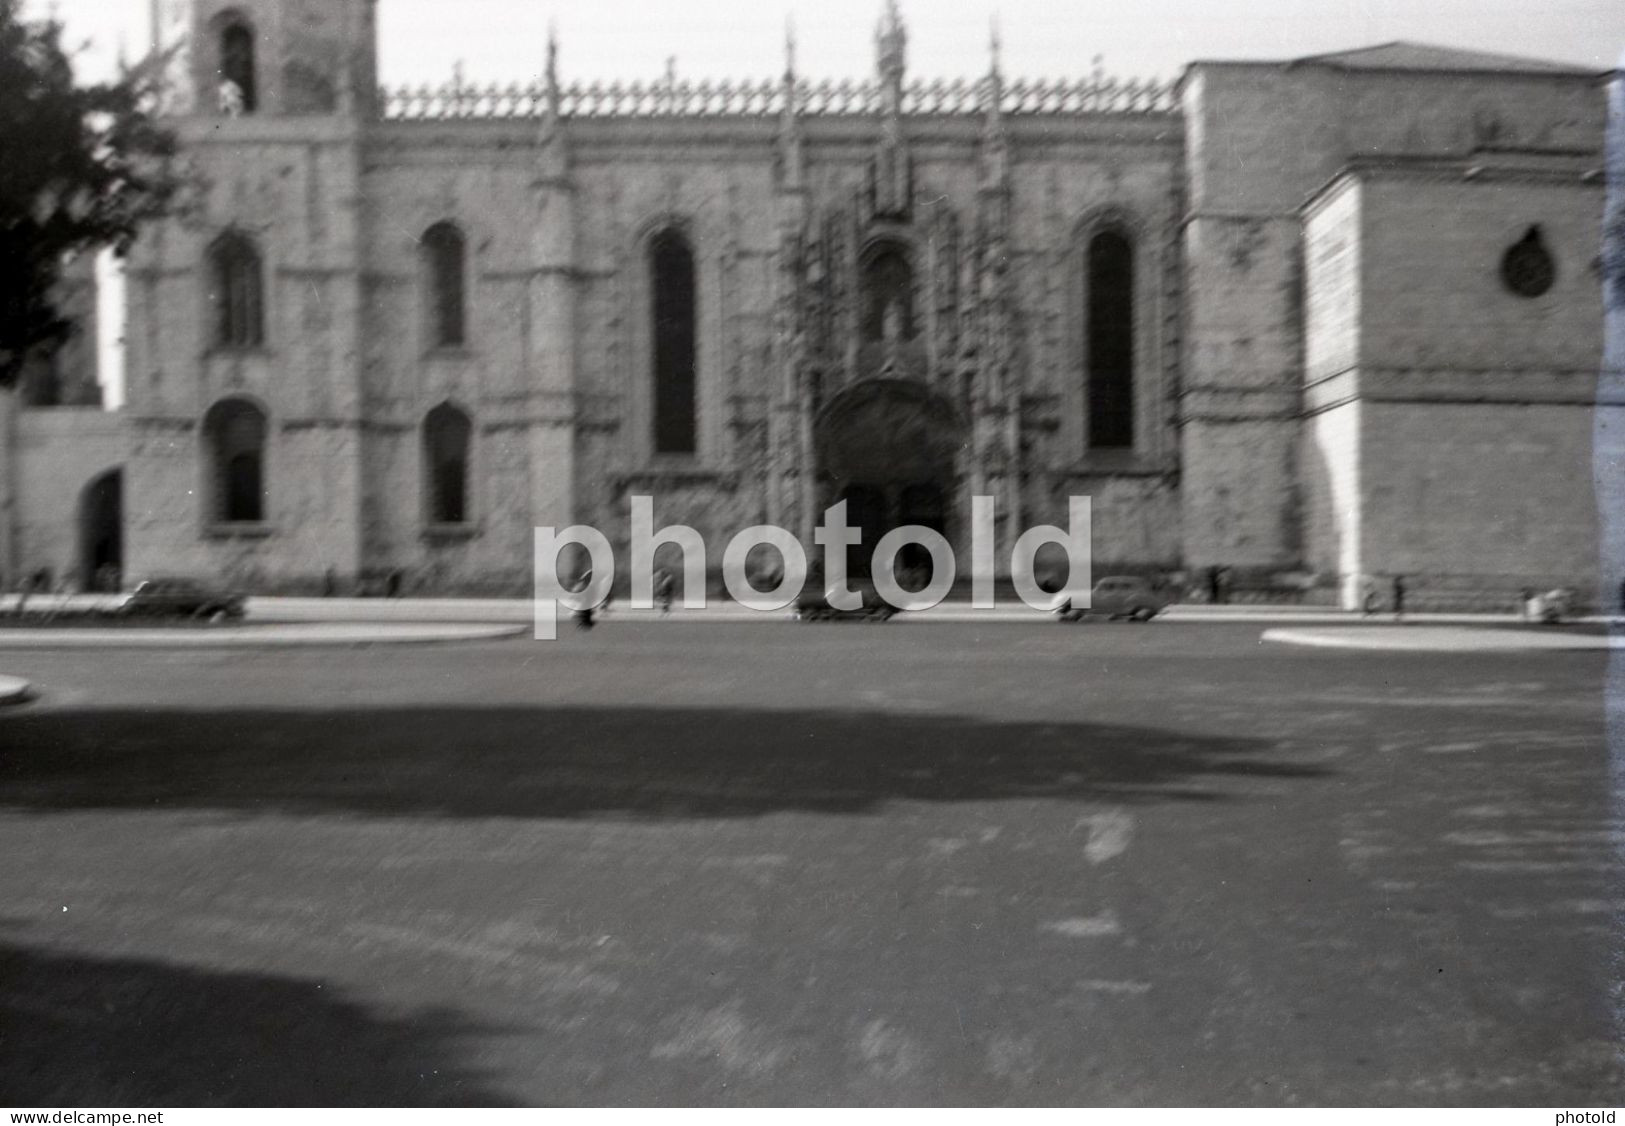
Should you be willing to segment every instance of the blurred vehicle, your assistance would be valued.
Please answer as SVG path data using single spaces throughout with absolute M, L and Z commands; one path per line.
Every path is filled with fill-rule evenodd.
M 884 622 L 896 614 L 897 610 L 880 595 L 872 582 L 862 579 L 852 579 L 847 586 L 861 597 L 860 609 L 842 611 L 831 604 L 828 589 L 821 593 L 805 593 L 796 601 L 795 616 L 797 621 L 861 621 Z
M 1123 618 L 1136 621 L 1148 621 L 1167 608 L 1172 599 L 1148 580 L 1137 576 L 1106 576 L 1097 581 L 1091 593 L 1091 604 L 1088 608 L 1075 607 L 1071 598 L 1065 593 L 1059 594 L 1052 608 L 1060 621 L 1077 621 L 1087 616 L 1098 616 L 1112 619 Z
M 1558 624 L 1573 616 L 1576 597 L 1574 590 L 1566 588 L 1558 588 L 1524 599 L 1524 620 L 1546 624 Z
M 146 617 L 226 618 L 237 619 L 244 616 L 246 608 L 245 595 L 212 588 L 196 580 L 183 578 L 156 578 L 140 582 L 117 610 L 119 615 Z

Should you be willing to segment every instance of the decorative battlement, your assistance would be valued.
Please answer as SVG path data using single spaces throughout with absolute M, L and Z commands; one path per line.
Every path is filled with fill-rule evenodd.
M 1078 80 L 1018 80 L 996 83 L 994 79 L 914 80 L 903 86 L 902 113 L 916 115 L 970 116 L 987 112 L 997 88 L 1000 112 L 1011 115 L 1070 115 L 1100 113 L 1171 114 L 1179 108 L 1173 82 L 1120 80 L 1098 73 Z M 648 82 L 574 83 L 557 89 L 558 114 L 565 117 L 602 118 L 639 117 L 773 117 L 786 110 L 786 84 L 781 80 L 693 81 L 666 78 Z M 544 80 L 525 84 L 473 84 L 456 79 L 440 86 L 410 86 L 380 89 L 379 102 L 385 120 L 402 121 L 469 119 L 497 120 L 539 118 L 546 116 L 552 93 Z M 807 116 L 863 116 L 881 113 L 883 85 L 875 80 L 801 80 L 794 84 L 794 113 Z

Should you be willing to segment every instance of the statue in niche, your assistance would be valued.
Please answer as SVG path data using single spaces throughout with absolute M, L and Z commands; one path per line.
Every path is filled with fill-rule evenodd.
M 865 309 L 864 338 L 873 341 L 886 340 L 888 318 L 895 319 L 894 331 L 899 341 L 906 342 L 914 337 L 913 312 L 913 271 L 906 254 L 897 246 L 886 246 L 872 256 L 864 269 Z
M 230 118 L 240 118 L 246 114 L 246 100 L 242 87 L 229 77 L 220 82 L 217 93 L 217 105 L 221 115 Z

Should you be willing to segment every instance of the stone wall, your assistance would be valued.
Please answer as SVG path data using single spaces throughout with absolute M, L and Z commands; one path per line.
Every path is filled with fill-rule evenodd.
M 1362 298 L 1361 183 L 1349 177 L 1328 190 L 1309 213 L 1305 225 L 1305 360 L 1303 378 L 1306 417 L 1299 468 L 1302 483 L 1304 564 L 1322 586 L 1331 589 L 1344 609 L 1360 607 L 1362 592 L 1361 404 L 1349 395 L 1324 392 L 1345 379 L 1359 364 Z
M 1602 182 L 1590 173 L 1597 163 L 1583 161 L 1506 164 L 1483 162 L 1468 176 L 1454 169 L 1436 172 L 1362 171 L 1360 363 L 1365 368 L 1393 371 L 1395 380 L 1438 394 L 1468 393 L 1446 382 L 1447 373 L 1485 373 L 1475 392 L 1512 400 L 1558 396 L 1571 400 L 1591 395 L 1602 356 L 1602 301 L 1598 268 L 1603 200 Z M 1516 295 L 1502 278 L 1502 257 L 1535 226 L 1550 256 L 1555 274 L 1550 289 L 1533 298 Z
M 1406 575 L 1419 597 L 1440 605 L 1480 605 L 1510 609 L 1519 590 L 1573 586 L 1588 600 L 1597 594 L 1597 511 L 1591 483 L 1594 408 L 1588 405 L 1503 405 L 1464 403 L 1377 402 L 1363 404 L 1361 442 L 1362 570 L 1379 576 Z M 1610 417 L 1625 422 L 1625 408 L 1607 407 Z
M 451 588 L 525 578 L 513 553 L 514 529 L 529 531 L 518 454 L 474 460 L 478 532 L 463 541 L 437 543 L 422 536 L 421 421 L 439 401 L 454 401 L 474 417 L 483 449 L 523 424 L 533 425 L 538 455 L 569 457 L 569 473 L 531 469 L 529 509 L 554 523 L 587 522 L 623 544 L 628 496 L 643 492 L 718 543 L 770 515 L 768 406 L 782 393 L 776 315 L 783 201 L 772 122 L 720 121 L 579 121 L 562 141 L 529 123 L 447 122 L 385 124 L 368 135 L 363 181 L 368 246 L 364 379 L 368 419 L 365 517 L 367 558 Z M 1177 557 L 1178 514 L 1170 504 L 1177 451 L 1168 407 L 1178 358 L 1168 324 L 1178 280 L 1172 235 L 1178 212 L 1178 131 L 1167 121 L 1118 125 L 1084 119 L 1064 126 L 1013 123 L 1015 171 L 1009 272 L 1016 290 L 1020 394 L 1024 400 L 1028 522 L 1060 519 L 1067 495 L 1086 484 L 1105 498 L 1120 559 L 1159 564 Z M 1107 221 L 1127 229 L 1136 240 L 1137 449 L 1131 457 L 1091 458 L 1083 443 L 1081 240 Z M 699 450 L 691 459 L 650 456 L 647 239 L 667 223 L 682 229 L 694 251 L 697 269 Z M 947 215 L 967 260 L 979 205 L 979 127 L 974 120 L 909 123 L 918 209 L 914 226 L 885 229 L 913 245 L 922 321 L 943 307 L 935 237 Z M 811 239 L 833 215 L 855 223 L 876 133 L 871 123 L 809 121 L 805 128 Z M 470 344 L 452 351 L 429 349 L 422 335 L 424 296 L 417 238 L 442 219 L 458 223 L 470 245 Z M 562 223 L 568 223 L 568 293 L 538 306 L 534 278 L 553 274 Z M 558 162 L 560 182 L 536 186 L 537 160 Z M 941 353 L 928 331 L 938 370 L 955 373 L 962 358 Z M 556 371 L 568 373 L 567 399 L 552 398 Z M 562 323 L 551 314 L 567 298 L 572 315 Z
M 220 579 L 248 589 L 267 591 L 319 590 L 329 569 L 347 581 L 359 572 L 357 467 L 360 457 L 358 428 L 351 426 L 289 423 L 272 413 L 264 467 L 266 520 L 256 525 L 220 524 L 207 505 L 213 488 L 199 426 L 188 421 L 130 417 L 128 421 L 133 446 L 126 481 L 126 572 L 134 577 L 173 574 Z
M 1422 575 L 1421 584 L 1455 600 L 1476 595 L 1503 601 L 1523 587 L 1570 585 L 1590 595 L 1596 591 L 1597 512 L 1592 483 L 1592 435 L 1601 413 L 1618 411 L 1595 398 L 1602 354 L 1601 302 L 1595 270 L 1602 190 L 1577 170 L 1548 169 L 1483 170 L 1471 180 L 1376 178 L 1364 187 L 1367 213 L 1361 240 L 1366 290 L 1362 303 L 1359 394 L 1369 401 L 1362 444 L 1365 562 L 1367 570 Z M 1501 277 L 1501 259 L 1508 248 L 1538 224 L 1555 266 L 1555 279 L 1546 293 L 1528 298 L 1512 292 Z
M 23 410 L 16 419 L 18 573 L 29 574 L 48 568 L 57 580 L 78 578 L 81 559 L 80 526 L 81 506 L 86 488 L 103 474 L 124 468 L 129 456 L 129 434 L 121 415 L 94 407 Z
M 1306 423 L 1299 468 L 1301 483 L 1306 568 L 1315 576 L 1317 584 L 1347 610 L 1361 606 L 1361 577 L 1365 574 L 1362 518 L 1367 510 L 1363 490 L 1363 404 L 1355 400 L 1313 414 Z
M 1249 217 L 1292 214 L 1354 159 L 1371 158 L 1465 157 L 1486 149 L 1597 153 L 1602 143 L 1606 105 L 1597 79 L 1577 74 L 1526 74 L 1478 71 L 1441 72 L 1350 69 L 1306 60 L 1295 63 L 1195 62 L 1187 73 L 1184 91 L 1191 212 Z
M 346 578 L 365 569 L 360 547 L 362 458 L 361 335 L 363 234 L 359 224 L 357 123 L 340 118 L 289 119 L 260 116 L 237 119 L 187 119 L 182 135 L 207 187 L 200 207 L 187 221 L 158 224 L 138 240 L 128 272 L 129 340 L 126 411 L 132 436 L 132 457 L 127 482 L 127 568 L 132 574 L 167 572 L 214 576 L 257 589 L 316 589 L 330 568 Z M 200 426 L 210 407 L 228 397 L 255 403 L 266 414 L 265 519 L 258 527 L 221 527 L 210 510 L 211 468 L 204 464 Z M 264 345 L 229 349 L 215 345 L 209 313 L 208 247 L 226 230 L 251 237 L 263 261 Z
M 1300 207 L 1345 167 L 1366 159 L 1401 164 L 1466 158 L 1481 150 L 1525 149 L 1550 153 L 1594 154 L 1601 143 L 1603 103 L 1592 80 L 1583 76 L 1371 70 L 1306 60 L 1291 64 L 1194 63 L 1184 81 L 1189 216 L 1185 226 L 1184 421 L 1183 518 L 1186 562 L 1266 569 L 1328 554 L 1324 545 L 1304 541 L 1297 473 L 1319 455 L 1299 450 L 1299 389 L 1305 356 Z M 1457 246 L 1411 241 L 1411 267 L 1385 265 L 1383 292 L 1364 286 L 1360 314 L 1361 324 L 1385 324 L 1385 342 L 1398 343 L 1414 286 L 1456 284 L 1435 255 L 1460 252 Z M 1496 354 L 1504 344 L 1536 352 L 1563 331 L 1556 326 L 1515 345 L 1505 326 L 1475 314 L 1478 353 Z M 1454 227 L 1450 201 L 1418 192 L 1413 204 L 1418 223 Z M 1469 328 L 1445 328 L 1443 319 L 1420 333 L 1440 352 L 1454 354 Z M 1587 208 L 1555 200 L 1563 239 L 1590 220 Z M 1585 316 L 1595 303 L 1595 284 L 1571 273 L 1567 296 Z M 1335 351 L 1349 346 L 1346 330 L 1335 347 L 1323 340 L 1311 361 L 1318 370 L 1336 364 Z M 1411 238 L 1411 226 L 1381 226 L 1397 245 Z M 1480 294 L 1464 283 L 1454 299 L 1466 311 Z M 1322 289 L 1322 316 L 1336 304 Z M 1305 511 L 1309 523 L 1321 528 L 1325 522 Z M 1367 218 L 1366 232 L 1381 225 Z
M 1452 165 L 1357 167 L 1336 182 L 1307 210 L 1308 330 L 1305 394 L 1311 429 L 1304 465 L 1309 564 L 1340 576 L 1346 604 L 1353 604 L 1357 576 L 1375 576 L 1385 591 L 1393 575 L 1404 575 L 1423 604 L 1509 609 L 1521 589 L 1571 585 L 1590 597 L 1597 593 L 1597 515 L 1592 480 L 1592 433 L 1621 408 L 1614 400 L 1597 398 L 1602 344 L 1601 303 L 1595 267 L 1602 192 L 1582 161 L 1550 155 Z M 1536 228 L 1554 271 L 1549 289 L 1531 296 L 1516 292 L 1503 275 L 1503 255 Z
M 1074 493 L 1092 497 L 1092 551 L 1096 576 L 1114 571 L 1153 572 L 1179 570 L 1181 563 L 1179 487 L 1170 475 L 1119 475 L 1071 479 L 1065 493 L 1028 497 L 1026 525 L 1048 523 L 1066 527 L 1068 497 Z

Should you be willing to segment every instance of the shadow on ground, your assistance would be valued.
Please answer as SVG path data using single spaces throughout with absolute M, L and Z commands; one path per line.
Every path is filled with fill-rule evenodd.
M 93 808 L 189 809 L 410 816 L 555 818 L 610 816 L 645 818 L 747 817 L 782 811 L 864 813 L 894 801 L 947 802 L 1031 798 L 1128 801 L 1213 800 L 1227 796 L 1227 778 L 1311 779 L 1326 775 L 1325 768 L 1285 760 L 1267 741 L 1190 735 L 1151 728 L 1085 724 L 992 723 L 966 717 L 724 709 L 509 708 L 479 709 L 160 711 L 62 711 L 19 715 L 0 726 L 0 806 L 47 811 Z
M 379 1016 L 312 983 L 256 974 L 210 972 L 152 962 L 48 953 L 0 942 L 0 1102 L 13 1106 L 287 1105 L 388 1106 L 519 1105 L 495 1092 L 476 1072 L 452 1064 L 464 1041 L 487 1032 L 455 1013 L 434 1009 L 397 1018 Z

